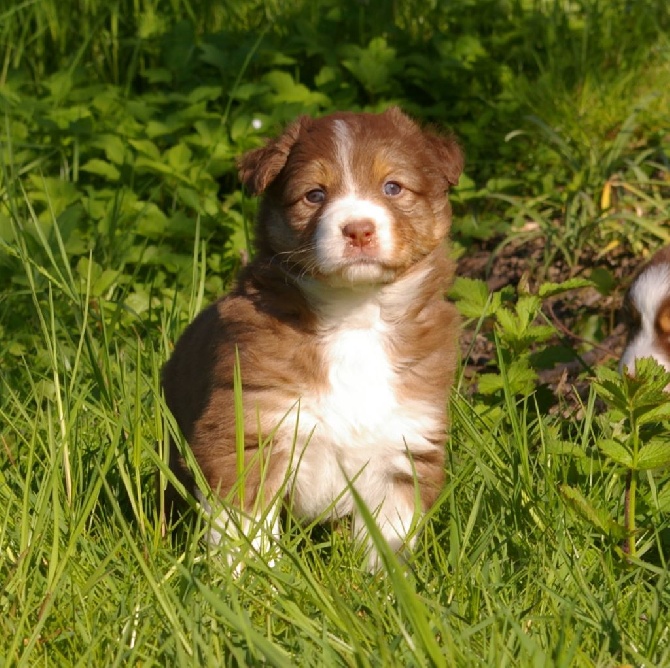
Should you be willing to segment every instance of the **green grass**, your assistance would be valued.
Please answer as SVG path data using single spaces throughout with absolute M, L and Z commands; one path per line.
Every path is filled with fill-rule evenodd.
M 327 0 L 307 4 L 183 2 L 45 2 L 1 4 L 0 10 L 0 457 L 0 665 L 115 665 L 598 666 L 670 664 L 668 556 L 670 552 L 670 472 L 666 465 L 636 470 L 635 554 L 624 555 L 620 533 L 627 466 L 619 448 L 667 442 L 663 411 L 653 425 L 643 422 L 650 405 L 603 371 L 577 407 L 548 399 L 537 381 L 538 358 L 554 354 L 542 301 L 579 284 L 547 285 L 541 267 L 532 291 L 507 288 L 490 296 L 482 282 L 460 282 L 453 293 L 469 324 L 496 338 L 497 361 L 477 379 L 461 374 L 452 400 L 446 488 L 424 524 L 408 564 L 383 551 L 384 571 L 369 575 L 346 527 L 302 526 L 289 515 L 270 568 L 265 557 L 250 554 L 238 577 L 229 566 L 230 546 L 209 550 L 200 539 L 206 526 L 193 527 L 176 541 L 164 536 L 155 482 L 168 434 L 176 429 L 160 395 L 159 371 L 188 320 L 229 285 L 248 247 L 248 225 L 256 206 L 239 193 L 233 159 L 299 112 L 324 113 L 336 108 L 377 109 L 396 101 L 424 120 L 450 125 L 463 139 L 468 157 L 465 180 L 454 196 L 456 248 L 461 255 L 483 238 L 504 243 L 532 232 L 545 240 L 547 267 L 560 258 L 576 269 L 595 250 L 619 247 L 640 255 L 668 240 L 670 59 L 667 3 L 527 1 L 397 2 L 393 8 Z

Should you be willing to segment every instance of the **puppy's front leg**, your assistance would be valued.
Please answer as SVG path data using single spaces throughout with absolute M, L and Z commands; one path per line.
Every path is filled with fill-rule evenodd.
M 417 536 L 408 537 L 412 529 L 416 525 L 422 514 L 421 510 L 416 508 L 415 499 L 415 489 L 413 483 L 403 482 L 397 482 L 389 486 L 385 497 L 378 509 L 371 508 L 370 511 L 374 517 L 382 537 L 393 551 L 400 555 L 405 551 L 413 549 Z M 382 561 L 374 542 L 369 536 L 366 522 L 359 511 L 355 511 L 353 515 L 352 530 L 357 539 L 365 541 L 368 555 L 368 570 L 377 571 L 381 567 Z
M 280 537 L 280 519 L 282 500 L 276 496 L 268 506 L 254 508 L 252 513 L 245 513 L 231 506 L 214 509 L 202 493 L 198 490 L 196 494 L 208 524 L 208 528 L 205 539 L 210 546 L 218 547 L 227 543 L 229 547 L 226 556 L 229 566 L 235 565 L 235 574 L 240 575 L 249 554 L 254 554 L 266 560 L 270 567 L 274 566 L 278 541 Z

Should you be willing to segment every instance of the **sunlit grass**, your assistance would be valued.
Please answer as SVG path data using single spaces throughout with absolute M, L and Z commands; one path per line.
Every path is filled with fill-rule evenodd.
M 478 395 L 462 375 L 451 403 L 446 486 L 422 525 L 414 554 L 403 564 L 379 543 L 384 569 L 371 575 L 346 526 L 303 526 L 287 512 L 270 567 L 267 556 L 245 552 L 245 567 L 236 576 L 229 557 L 242 554 L 229 545 L 209 549 L 201 539 L 208 528 L 204 519 L 174 536 L 165 536 L 158 487 L 170 475 L 162 459 L 168 437 L 177 430 L 160 394 L 160 370 L 186 323 L 231 280 L 247 242 L 243 207 L 232 176 L 234 152 L 261 139 L 246 126 L 246 104 L 270 107 L 256 58 L 257 28 L 267 28 L 275 45 L 290 37 L 295 6 L 282 3 L 174 2 L 68 3 L 49 1 L 4 4 L 0 9 L 0 101 L 2 114 L 0 218 L 0 405 L 0 658 L 8 665 L 144 665 L 561 666 L 666 665 L 670 663 L 668 552 L 668 471 L 645 472 L 637 539 L 641 558 L 625 559 L 618 544 L 572 510 L 561 495 L 562 486 L 573 485 L 613 519 L 621 515 L 623 478 L 595 449 L 604 422 L 615 420 L 591 391 L 573 417 L 545 414 L 535 393 L 519 393 L 504 342 L 500 343 L 495 391 Z M 518 231 L 530 222 L 547 238 L 547 262 L 558 253 L 576 265 L 585 245 L 628 244 L 639 252 L 668 239 L 667 39 L 653 41 L 654 58 L 641 58 L 652 31 L 646 14 L 616 23 L 619 7 L 602 3 L 525 2 L 440 5 L 406 0 L 371 24 L 360 2 L 342 20 L 361 38 L 401 29 L 414 40 L 451 39 L 455 17 L 495 18 L 503 28 L 506 8 L 526 18 L 509 44 L 527 60 L 502 75 L 500 97 L 461 101 L 475 118 L 488 105 L 508 119 L 511 90 L 533 118 L 514 117 L 508 162 L 496 146 L 497 176 L 516 180 L 513 190 L 475 183 L 454 198 L 463 219 L 492 204 L 501 229 Z M 209 49 L 205 66 L 170 70 L 162 59 L 170 49 L 222 29 L 253 35 L 238 59 L 243 71 L 216 70 L 216 51 Z M 259 62 L 301 78 L 301 64 L 280 53 Z M 347 79 L 342 99 L 361 106 L 378 103 Z M 305 14 L 315 24 L 342 4 L 323 1 Z M 251 85 L 234 99 L 216 91 L 238 80 Z M 472 41 L 454 39 L 453 54 L 479 54 Z M 177 21 L 190 22 L 195 37 L 181 40 Z M 319 75 L 325 91 L 337 63 Z M 598 80 L 606 55 L 616 62 Z M 475 128 L 482 142 L 489 141 L 485 126 Z M 565 21 L 570 32 L 550 34 Z M 588 35 L 579 29 L 599 17 Z

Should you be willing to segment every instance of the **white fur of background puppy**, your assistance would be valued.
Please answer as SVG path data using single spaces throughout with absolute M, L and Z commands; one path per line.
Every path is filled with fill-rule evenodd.
M 353 535 L 365 535 L 365 526 L 350 491 L 352 484 L 374 516 L 383 536 L 396 551 L 404 548 L 411 525 L 434 503 L 443 485 L 448 396 L 456 367 L 459 323 L 455 308 L 443 299 L 454 272 L 445 245 L 452 219 L 447 190 L 457 183 L 464 161 L 454 138 L 424 130 L 396 108 L 381 114 L 339 113 L 317 119 L 300 117 L 278 138 L 244 156 L 239 163 L 241 180 L 250 193 L 263 195 L 258 218 L 255 258 L 241 273 L 233 290 L 198 316 L 179 341 L 162 375 L 166 399 L 211 489 L 260 518 L 274 498 L 290 504 L 294 515 L 307 519 L 353 516 Z M 238 479 L 233 384 L 236 349 L 239 355 L 243 392 L 246 478 L 243 499 L 231 493 Z M 196 493 L 193 477 L 173 443 L 170 467 L 191 492 Z M 168 487 L 168 506 L 177 507 L 181 498 Z M 278 532 L 277 513 L 272 512 L 271 532 Z M 216 527 L 209 539 L 222 539 Z M 377 558 L 372 550 L 369 563 L 374 567 Z
M 670 371 L 670 245 L 659 250 L 637 273 L 624 299 L 624 312 L 626 316 L 628 329 L 628 339 L 620 363 L 620 369 L 633 373 L 636 359 L 652 357 Z

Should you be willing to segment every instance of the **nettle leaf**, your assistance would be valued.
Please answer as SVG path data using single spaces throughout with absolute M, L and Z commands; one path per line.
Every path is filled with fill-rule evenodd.
M 670 483 L 666 483 L 663 488 L 658 494 L 658 507 L 661 512 L 670 512 Z
M 559 485 L 559 491 L 564 500 L 570 508 L 595 528 L 605 535 L 620 540 L 626 536 L 625 528 L 610 518 L 604 510 L 595 508 L 583 495 L 578 489 L 565 485 Z
M 152 139 L 158 137 L 168 135 L 173 131 L 173 127 L 161 121 L 152 120 L 147 123 L 145 127 L 145 131 L 146 135 Z
M 372 94 L 380 94 L 391 90 L 393 79 L 392 74 L 397 67 L 397 57 L 395 49 L 389 47 L 384 37 L 378 37 L 371 40 L 367 48 L 352 46 L 347 50 L 349 56 L 342 61 L 343 66 L 348 69 L 367 91 Z
M 190 91 L 186 97 L 189 102 L 193 103 L 213 101 L 221 99 L 224 93 L 222 86 L 206 86 L 199 86 Z
M 496 319 L 503 335 L 514 336 L 520 336 L 523 332 L 524 326 L 519 321 L 518 317 L 508 309 L 502 308 L 496 312 Z
M 192 156 L 192 152 L 184 143 L 179 143 L 166 151 L 164 156 L 167 160 L 168 164 L 176 171 L 182 173 L 188 169 L 191 163 Z
M 107 160 L 118 165 L 122 165 L 125 161 L 126 146 L 119 136 L 108 134 L 102 134 L 104 135 L 99 135 L 93 143 L 93 146 L 104 151 Z
M 338 68 L 328 65 L 323 65 L 315 77 L 314 80 L 315 85 L 319 88 L 325 87 L 329 84 L 334 83 L 341 84 L 341 78 L 340 71 Z
M 596 267 L 591 270 L 589 278 L 594 286 L 600 294 L 606 296 L 612 293 L 612 292 L 617 286 L 619 282 L 612 272 L 602 267 Z
M 230 98 L 241 101 L 248 101 L 255 97 L 259 97 L 272 90 L 271 86 L 266 83 L 243 83 L 239 85 L 230 93 Z
M 77 264 L 77 272 L 80 277 L 80 291 L 82 294 L 88 291 L 88 295 L 92 297 L 100 297 L 110 289 L 117 281 L 121 272 L 117 270 L 103 269 L 100 265 L 86 257 L 81 257 Z
M 144 290 L 140 289 L 138 291 L 130 293 L 125 299 L 122 305 L 136 315 L 141 315 L 149 309 L 151 305 L 151 298 Z
M 205 43 L 199 45 L 200 55 L 200 60 L 204 63 L 211 65 L 219 69 L 223 72 L 229 66 L 230 60 L 228 54 L 219 49 L 215 45 Z
M 624 383 L 634 408 L 659 405 L 668 401 L 668 395 L 664 390 L 670 383 L 670 373 L 653 358 L 638 358 L 635 363 L 635 375 L 624 374 Z
M 529 367 L 527 358 L 520 358 L 511 363 L 507 368 L 504 376 L 501 374 L 482 374 L 478 380 L 478 387 L 480 394 L 489 395 L 503 389 L 507 386 L 512 394 L 522 394 L 527 395 L 533 392 L 537 378 L 536 372 Z
M 541 302 L 539 298 L 533 295 L 525 295 L 518 299 L 516 306 L 516 312 L 521 325 L 526 326 L 533 322 L 539 313 L 541 308 Z
M 544 450 L 549 454 L 563 456 L 567 456 L 579 459 L 583 459 L 587 457 L 587 454 L 582 447 L 570 442 L 564 441 L 558 441 L 553 443 L 547 443 Z
M 596 368 L 596 380 L 593 384 L 596 393 L 611 406 L 625 412 L 628 412 L 629 404 L 627 390 L 624 385 L 624 381 L 619 373 L 603 366 Z
M 518 352 L 528 349 L 534 343 L 546 341 L 555 335 L 555 328 L 550 325 L 537 325 L 531 324 L 539 311 L 539 298 L 532 296 L 527 296 L 520 299 L 514 312 L 504 308 L 498 309 L 495 314 L 498 327 L 498 331 L 503 342 Z
M 112 164 L 100 159 L 92 159 L 82 165 L 81 170 L 101 176 L 109 180 L 114 181 L 118 180 L 120 177 L 120 171 Z
M 538 294 L 541 298 L 545 298 L 557 295 L 570 290 L 579 289 L 589 287 L 593 287 L 594 283 L 590 280 L 576 277 L 560 283 L 547 282 L 542 284 L 538 290 Z
M 141 76 L 147 80 L 150 84 L 158 84 L 171 83 L 172 81 L 173 75 L 171 71 L 165 68 L 148 68 L 141 71 Z
M 463 202 L 480 196 L 480 194 L 476 187 L 475 181 L 466 174 L 464 173 L 459 177 L 458 185 L 451 190 L 449 196 L 451 202 Z
M 93 125 L 91 112 L 89 107 L 78 105 L 74 105 L 66 108 L 56 108 L 49 111 L 45 116 L 55 123 L 60 129 L 72 131 L 78 129 L 80 130 L 85 128 L 90 129 Z
M 74 183 L 59 178 L 38 176 L 31 173 L 28 178 L 35 190 L 29 193 L 34 200 L 46 203 L 56 216 L 60 215 L 65 209 L 76 201 L 80 199 L 81 194 L 77 187 Z
M 670 441 L 657 439 L 654 440 L 642 447 L 638 453 L 636 470 L 647 470 L 659 468 L 664 468 L 670 466 Z
M 602 453 L 615 462 L 627 468 L 633 468 L 633 460 L 632 453 L 624 446 L 615 440 L 609 439 L 601 439 L 597 441 L 597 446 Z
M 278 70 L 273 70 L 263 76 L 263 81 L 270 85 L 275 92 L 271 97 L 271 101 L 278 103 L 297 103 L 324 107 L 329 105 L 330 101 L 328 97 L 322 93 L 311 91 L 304 85 L 296 82 L 289 73 Z
M 139 153 L 154 159 L 160 159 L 160 152 L 157 146 L 152 142 L 148 140 L 142 140 L 130 139 L 129 144 Z
M 133 208 L 137 211 L 138 215 L 135 225 L 135 229 L 136 233 L 149 238 L 160 238 L 165 234 L 168 226 L 168 219 L 161 209 L 153 203 L 149 202 L 138 201 L 134 204 Z
M 665 403 L 656 406 L 652 404 L 652 407 L 644 406 L 638 408 L 633 412 L 638 423 L 639 424 L 656 423 L 670 420 L 670 397 L 665 396 Z
M 457 277 L 449 292 L 450 299 L 454 300 L 459 312 L 466 317 L 479 319 L 490 315 L 496 311 L 499 307 L 501 302 L 501 297 L 500 293 L 491 293 L 488 288 L 487 284 L 483 280 Z

